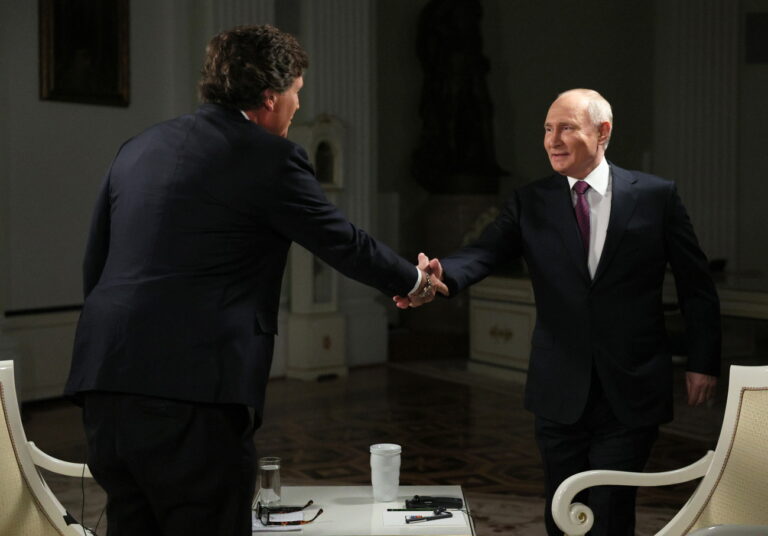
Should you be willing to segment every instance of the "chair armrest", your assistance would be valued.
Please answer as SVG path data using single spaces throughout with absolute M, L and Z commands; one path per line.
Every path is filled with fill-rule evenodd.
M 768 533 L 768 526 L 726 525 L 716 525 L 697 530 L 688 536 L 763 536 Z
M 92 478 L 92 474 L 86 464 L 75 463 L 62 461 L 47 454 L 38 448 L 32 441 L 28 441 L 29 451 L 35 465 L 55 473 L 67 476 L 76 477 L 85 477 Z
M 644 486 L 660 486 L 676 484 L 703 477 L 706 473 L 710 466 L 714 455 L 714 451 L 709 451 L 703 458 L 686 467 L 672 471 L 657 473 L 641 473 L 605 470 L 593 470 L 579 473 L 570 477 L 560 484 L 553 497 L 552 512 L 555 521 L 559 528 L 564 531 L 567 536 L 580 536 L 586 534 L 591 528 L 594 522 L 594 514 L 588 506 L 580 503 L 571 504 L 575 496 L 586 488 L 603 485 Z

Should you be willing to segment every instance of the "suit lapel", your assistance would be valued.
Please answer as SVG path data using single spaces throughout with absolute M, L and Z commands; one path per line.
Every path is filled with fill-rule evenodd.
M 593 283 L 597 282 L 606 269 L 617 250 L 628 222 L 634 211 L 637 200 L 637 192 L 635 188 L 636 178 L 628 171 L 610 164 L 612 183 L 612 194 L 610 214 L 605 243 L 596 271 Z
M 578 268 L 580 273 L 586 281 L 590 281 L 587 263 L 587 257 L 583 247 L 580 234 L 573 207 L 568 179 L 561 175 L 555 175 L 549 187 L 549 197 L 546 201 L 546 206 L 551 208 L 548 212 L 553 224 L 560 234 L 565 247 L 574 263 Z

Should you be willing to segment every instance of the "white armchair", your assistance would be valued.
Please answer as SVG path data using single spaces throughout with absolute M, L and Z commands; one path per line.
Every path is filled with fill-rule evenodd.
M 586 534 L 594 523 L 593 513 L 586 505 L 572 502 L 575 496 L 584 489 L 600 485 L 656 486 L 670 485 L 703 477 L 694 493 L 669 523 L 658 532 L 656 536 L 717 536 L 722 535 L 763 536 L 768 534 L 768 366 L 752 367 L 732 366 L 725 414 L 716 450 L 708 453 L 701 459 L 687 467 L 663 473 L 637 473 L 602 470 L 588 471 L 574 475 L 561 484 L 555 494 L 551 510 L 556 523 L 567 536 L 580 536 Z
M 51 491 L 36 466 L 56 473 L 79 478 L 92 476 L 86 465 L 61 461 L 48 455 L 26 439 L 21 420 L 15 386 L 12 361 L 0 361 L 0 534 L 9 534 L 45 536 L 51 535 L 66 536 L 85 536 L 93 534 L 74 521 Z

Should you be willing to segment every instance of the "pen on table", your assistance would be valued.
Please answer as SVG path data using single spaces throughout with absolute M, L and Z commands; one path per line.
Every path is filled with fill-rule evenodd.
M 436 509 L 433 507 L 429 508 L 388 508 L 387 511 L 393 512 L 402 511 L 433 511 Z
M 450 518 L 454 515 L 450 512 L 445 512 L 432 516 L 416 516 L 406 517 L 405 520 L 406 524 L 422 522 L 441 519 Z

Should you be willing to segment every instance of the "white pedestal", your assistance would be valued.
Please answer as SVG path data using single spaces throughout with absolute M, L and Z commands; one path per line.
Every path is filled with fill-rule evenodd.
M 287 377 L 309 380 L 313 380 L 325 375 L 347 375 L 347 368 L 345 362 L 345 324 L 343 315 L 339 313 L 289 313 L 286 343 L 288 356 L 286 371 Z
M 527 374 L 530 351 L 530 342 L 536 319 L 536 313 L 530 280 L 523 278 L 490 277 L 471 288 L 470 293 L 470 360 L 468 364 L 469 370 L 524 382 Z

